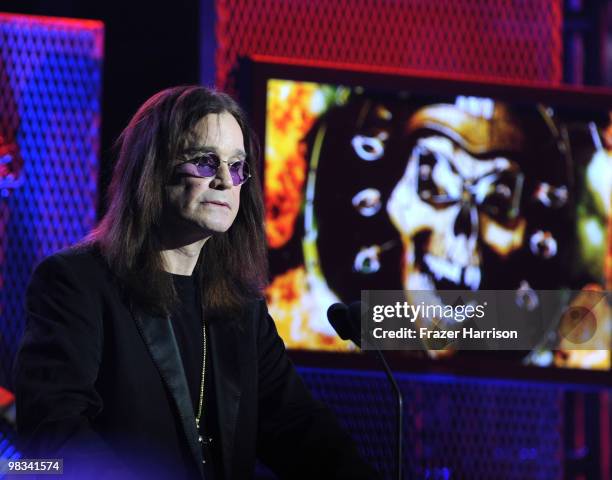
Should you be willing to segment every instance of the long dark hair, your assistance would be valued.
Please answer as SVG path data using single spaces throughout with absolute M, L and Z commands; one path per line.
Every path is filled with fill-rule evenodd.
M 109 190 L 110 205 L 107 212 L 88 240 L 98 245 L 109 266 L 131 298 L 147 310 L 160 314 L 168 314 L 177 297 L 171 277 L 164 273 L 159 233 L 164 203 L 165 188 L 172 176 L 173 162 L 198 121 L 208 114 L 230 113 L 236 120 L 242 131 L 252 177 L 241 187 L 239 211 L 234 222 L 227 232 L 213 235 L 202 248 L 196 269 L 200 282 L 204 307 L 210 312 L 230 314 L 236 313 L 251 300 L 260 296 L 267 279 L 267 253 L 263 223 L 263 203 L 258 173 L 259 149 L 257 139 L 248 125 L 244 112 L 230 96 L 201 86 L 181 86 L 163 90 L 146 101 L 133 117 L 118 139 L 119 153 Z

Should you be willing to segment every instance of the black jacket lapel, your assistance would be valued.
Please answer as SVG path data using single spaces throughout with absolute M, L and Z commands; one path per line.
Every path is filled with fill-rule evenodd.
M 194 411 L 178 346 L 169 318 L 153 316 L 134 308 L 133 313 L 136 323 L 157 368 L 176 405 L 189 447 L 196 462 L 201 475 L 203 477 L 202 453 L 198 440 L 198 434 L 195 423 Z
M 239 337 L 236 322 L 225 319 L 216 319 L 209 323 L 212 362 L 214 371 L 214 379 L 219 427 L 221 439 L 223 464 L 226 478 L 232 478 L 231 474 L 237 416 L 241 393 L 241 382 Z

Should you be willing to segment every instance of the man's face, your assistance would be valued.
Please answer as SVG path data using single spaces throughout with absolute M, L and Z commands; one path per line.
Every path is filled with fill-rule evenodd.
M 196 125 L 184 152 L 174 161 L 177 165 L 201 156 L 204 154 L 218 157 L 220 165 L 215 176 L 203 178 L 190 174 L 190 169 L 183 169 L 175 175 L 171 184 L 166 187 L 167 201 L 166 211 L 167 225 L 176 231 L 164 233 L 179 234 L 187 241 L 195 241 L 209 236 L 215 233 L 221 233 L 228 230 L 236 217 L 239 207 L 241 185 L 233 185 L 228 165 L 240 160 L 246 160 L 246 155 L 242 131 L 235 118 L 227 112 L 219 114 L 209 114 L 202 118 Z

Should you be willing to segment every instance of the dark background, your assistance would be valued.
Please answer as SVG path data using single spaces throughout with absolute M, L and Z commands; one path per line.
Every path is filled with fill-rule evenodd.
M 104 194 L 110 178 L 113 156 L 112 146 L 130 118 L 147 98 L 163 88 L 180 84 L 200 83 L 200 51 L 199 46 L 200 2 L 196 0 L 186 1 L 176 0 L 169 2 L 122 1 L 36 0 L 8 0 L 0 4 L 0 11 L 27 14 L 100 20 L 104 22 L 105 34 L 103 77 L 100 187 L 99 216 L 105 211 Z

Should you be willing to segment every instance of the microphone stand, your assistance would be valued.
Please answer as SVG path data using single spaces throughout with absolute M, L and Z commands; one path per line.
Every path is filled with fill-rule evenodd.
M 349 306 L 342 303 L 337 303 L 329 307 L 327 314 L 330 323 L 334 329 L 343 340 L 351 340 L 358 348 L 362 349 L 361 338 L 361 302 L 355 302 Z M 391 384 L 396 400 L 397 417 L 396 420 L 396 439 L 397 443 L 396 462 L 396 466 L 397 480 L 403 480 L 403 395 L 381 350 L 374 343 L 373 348 L 369 349 L 374 351 L 382 365 L 388 380 Z
M 383 354 L 380 349 L 376 348 L 375 350 L 376 354 L 383 366 L 383 368 L 388 379 L 392 386 L 396 399 L 397 418 L 396 419 L 396 439 L 397 443 L 396 460 L 396 471 L 398 480 L 402 480 L 403 460 L 403 396 L 401 391 Z

